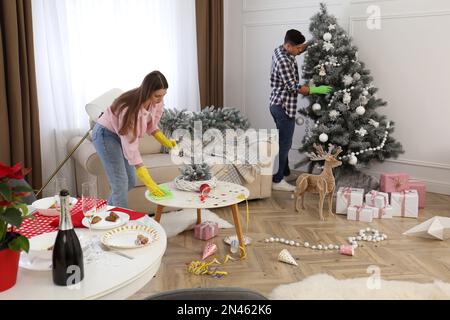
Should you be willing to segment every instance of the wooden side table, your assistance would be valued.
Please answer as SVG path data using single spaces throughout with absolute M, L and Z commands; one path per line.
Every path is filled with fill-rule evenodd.
M 201 224 L 201 209 L 210 209 L 228 207 L 231 209 L 239 244 L 243 249 L 241 256 L 246 256 L 246 249 L 239 214 L 238 204 L 248 198 L 250 193 L 248 189 L 240 185 L 228 182 L 219 181 L 216 187 L 209 194 L 205 201 L 200 201 L 200 193 L 196 192 L 181 191 L 176 188 L 173 182 L 165 184 L 172 191 L 173 195 L 172 199 L 156 200 L 150 197 L 149 191 L 146 191 L 145 196 L 147 200 L 157 205 L 155 220 L 159 223 L 162 213 L 164 207 L 171 207 L 187 209 L 197 209 L 197 224 Z

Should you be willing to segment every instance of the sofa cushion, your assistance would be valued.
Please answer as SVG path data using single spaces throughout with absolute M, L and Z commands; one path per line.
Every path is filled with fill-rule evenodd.
M 141 139 L 139 141 L 139 148 L 141 155 L 150 154 L 159 154 L 161 150 L 161 144 L 152 136 L 146 135 Z

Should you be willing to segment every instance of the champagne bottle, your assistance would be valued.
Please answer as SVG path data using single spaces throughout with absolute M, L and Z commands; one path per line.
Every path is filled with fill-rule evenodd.
M 84 275 L 83 252 L 78 238 L 74 230 L 71 217 L 70 208 L 70 198 L 68 190 L 61 190 L 59 195 L 60 199 L 60 217 L 59 230 L 55 241 L 52 260 L 53 264 L 53 281 L 55 285 L 62 286 L 70 286 L 78 283 L 83 280 Z

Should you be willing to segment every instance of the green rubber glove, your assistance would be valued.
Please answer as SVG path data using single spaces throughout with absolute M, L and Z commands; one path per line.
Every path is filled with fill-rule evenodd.
M 142 181 L 153 196 L 158 197 L 163 197 L 166 195 L 165 194 L 154 181 L 151 177 L 149 173 L 147 168 L 144 166 L 142 166 L 137 169 L 136 170 L 136 176 Z
M 310 86 L 309 89 L 309 93 L 312 94 L 321 94 L 325 95 L 330 93 L 331 92 L 333 88 L 331 86 L 327 86 L 323 85 L 324 86 L 317 86 L 319 87 L 314 86 Z

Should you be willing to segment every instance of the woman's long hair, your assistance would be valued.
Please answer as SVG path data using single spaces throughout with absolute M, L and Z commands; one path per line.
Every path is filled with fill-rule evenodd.
M 117 116 L 125 109 L 127 109 L 123 117 L 123 123 L 119 131 L 119 135 L 127 135 L 132 129 L 133 137 L 133 141 L 135 141 L 137 137 L 137 125 L 138 115 L 142 104 L 150 98 L 157 90 L 164 89 L 168 89 L 168 83 L 164 75 L 158 71 L 153 71 L 145 77 L 140 87 L 128 91 L 119 96 L 113 103 L 111 107 L 113 114 Z

